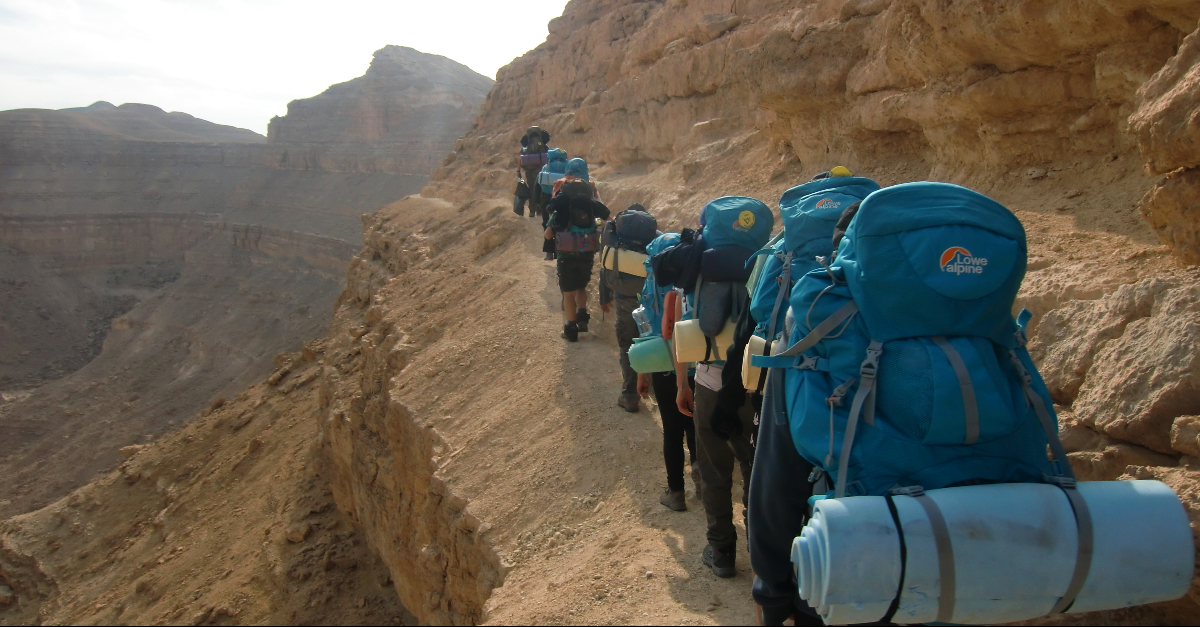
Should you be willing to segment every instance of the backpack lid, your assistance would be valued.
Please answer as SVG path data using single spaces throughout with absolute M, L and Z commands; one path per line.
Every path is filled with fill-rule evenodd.
M 838 219 L 846 208 L 881 188 L 875 181 L 865 177 L 835 176 L 807 182 L 785 191 L 779 200 L 780 212 L 784 227 L 785 237 L 783 251 L 799 251 L 814 240 L 821 240 L 812 247 L 821 250 L 802 252 L 828 255 L 832 250 L 832 235 Z
M 1012 309 L 1026 269 L 1027 247 L 1023 225 L 1008 209 L 984 195 L 956 185 L 930 182 L 900 184 L 873 193 L 863 200 L 840 245 L 834 268 L 840 268 L 873 340 L 884 342 L 898 338 L 943 335 L 981 336 L 1009 349 L 1016 346 Z
M 711 248 L 723 246 L 738 246 L 748 249 L 752 252 L 760 249 L 769 241 L 774 222 L 774 216 L 768 207 L 762 202 L 756 199 L 742 196 L 725 196 L 709 202 L 702 211 L 703 231 L 706 247 Z
M 569 160 L 567 164 L 567 174 L 577 176 L 585 181 L 590 181 L 587 162 L 581 158 L 577 157 Z
M 560 161 L 567 162 L 567 152 L 561 148 L 556 147 L 549 149 L 547 155 L 550 162 Z
M 613 218 L 615 239 L 615 245 L 641 252 L 645 250 L 647 245 L 659 235 L 656 219 L 643 209 L 641 205 L 631 205 L 630 207 L 619 213 Z

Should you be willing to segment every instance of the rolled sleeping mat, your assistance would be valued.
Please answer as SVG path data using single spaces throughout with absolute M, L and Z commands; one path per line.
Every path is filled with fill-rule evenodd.
M 882 620 L 898 591 L 902 589 L 893 621 L 900 624 L 931 622 L 988 624 L 1028 620 L 1049 615 L 1068 590 L 1075 573 L 1080 544 L 1076 514 L 1064 490 L 1048 484 L 996 484 L 931 490 L 921 497 L 893 496 L 907 554 L 901 583 L 900 536 L 884 497 L 851 497 L 818 501 L 813 518 L 793 544 L 792 559 L 796 568 L 801 597 L 818 610 L 826 624 L 848 624 Z M 1080 590 L 1065 613 L 1082 613 L 1177 599 L 1187 594 L 1192 576 L 1194 549 L 1190 526 L 1182 504 L 1170 488 L 1158 481 L 1081 482 L 1076 489 L 1092 523 L 1092 554 Z
M 613 247 L 605 247 L 602 253 L 602 266 L 608 270 L 617 270 L 622 273 L 644 278 L 648 276 L 643 262 L 649 257 L 645 254 Z
M 759 381 L 761 374 L 761 369 L 752 365 L 751 360 L 751 355 L 768 355 L 773 343 L 768 341 L 763 338 L 752 334 L 745 348 L 741 371 L 742 382 L 746 390 L 751 391 L 757 390 Z
M 659 336 L 653 336 L 642 338 L 635 338 L 627 353 L 630 365 L 635 371 L 641 374 L 647 374 L 661 372 L 670 372 L 674 370 L 674 364 L 671 354 L 671 342 Z
M 711 349 L 709 341 L 701 330 L 699 320 L 692 319 L 676 323 L 674 330 L 674 345 L 676 361 L 681 363 L 705 361 L 725 360 L 727 351 L 734 342 L 735 324 L 727 320 L 719 335 L 711 340 Z

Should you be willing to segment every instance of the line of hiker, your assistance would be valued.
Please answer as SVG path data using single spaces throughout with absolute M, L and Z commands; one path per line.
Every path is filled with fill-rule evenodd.
M 639 398 L 653 393 L 661 414 L 667 487 L 659 501 L 673 511 L 685 511 L 684 446 L 707 521 L 707 543 L 699 558 L 719 578 L 735 577 L 734 469 L 741 469 L 741 505 L 762 624 L 949 623 L 998 623 L 1177 599 L 1187 593 L 1192 579 L 1194 549 L 1188 519 L 1174 491 L 1158 481 L 1076 482 L 1058 435 L 1053 402 L 1025 347 L 1029 312 L 1012 315 L 1028 258 L 1024 228 L 1009 210 L 978 192 L 945 183 L 906 183 L 885 188 L 838 166 L 786 191 L 778 201 L 783 230 L 773 235 L 776 214 L 762 201 L 737 195 L 717 198 L 700 209 L 697 228 L 662 234 L 648 209 L 637 203 L 610 217 L 580 159 L 569 162 L 543 205 L 547 257 L 556 256 L 566 319 L 562 336 L 573 343 L 588 326 L 587 287 L 599 251 L 601 308 L 615 310 L 623 381 L 617 405 L 630 412 L 640 411 Z

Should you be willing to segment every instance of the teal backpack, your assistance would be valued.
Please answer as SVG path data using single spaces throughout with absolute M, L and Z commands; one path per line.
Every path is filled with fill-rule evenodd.
M 661 335 L 663 311 L 663 304 L 666 293 L 672 290 L 673 286 L 660 287 L 656 284 L 651 263 L 652 257 L 673 247 L 679 243 L 680 233 L 663 233 L 651 241 L 646 247 L 647 259 L 643 262 L 647 275 L 638 302 L 644 309 L 653 331 L 650 336 Z M 641 337 L 650 337 L 645 334 Z
M 725 196 L 709 202 L 701 212 L 703 248 L 694 285 L 684 286 L 689 305 L 685 310 L 685 319 L 692 317 L 698 320 L 700 329 L 707 338 L 716 338 L 730 321 L 736 322 L 741 313 L 737 308 L 747 300 L 737 290 L 745 291 L 751 269 L 747 267 L 747 261 L 769 241 L 774 224 L 774 216 L 766 205 L 757 199 L 739 196 Z M 725 356 L 714 353 L 719 361 L 723 361 Z
M 788 297 L 795 282 L 807 273 L 820 267 L 817 257 L 832 258 L 832 238 L 835 226 L 844 210 L 881 187 L 869 178 L 846 176 L 827 178 L 811 181 L 787 190 L 781 197 L 779 203 L 784 230 L 782 238 L 776 238 L 771 246 L 755 254 L 768 256 L 754 284 L 750 306 L 751 314 L 756 322 L 755 334 L 774 342 L 783 331 Z
M 548 196 L 552 193 L 554 183 L 565 176 L 567 169 L 567 155 L 566 151 L 560 148 L 551 148 L 548 152 L 548 163 L 543 166 L 537 177 L 537 183 L 541 188 L 544 194 Z
M 1010 314 L 1026 269 L 1026 237 L 1020 221 L 1006 208 L 979 193 L 951 184 L 921 182 L 899 185 L 874 192 L 863 200 L 830 266 L 806 273 L 791 291 L 788 321 L 790 346 L 771 357 L 753 356 L 753 366 L 770 369 L 761 419 L 788 425 L 797 451 L 835 483 L 830 496 L 874 495 L 984 483 L 1052 482 L 1069 489 L 1075 482 L 1057 433 L 1057 422 L 1049 394 L 1025 348 L 1026 311 L 1018 321 Z M 1054 460 L 1046 458 L 1049 444 Z

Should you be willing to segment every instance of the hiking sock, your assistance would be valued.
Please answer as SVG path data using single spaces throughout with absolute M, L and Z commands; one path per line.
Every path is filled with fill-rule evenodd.
M 588 324 L 590 317 L 586 309 L 578 309 L 576 317 L 576 322 L 579 332 L 588 332 Z

